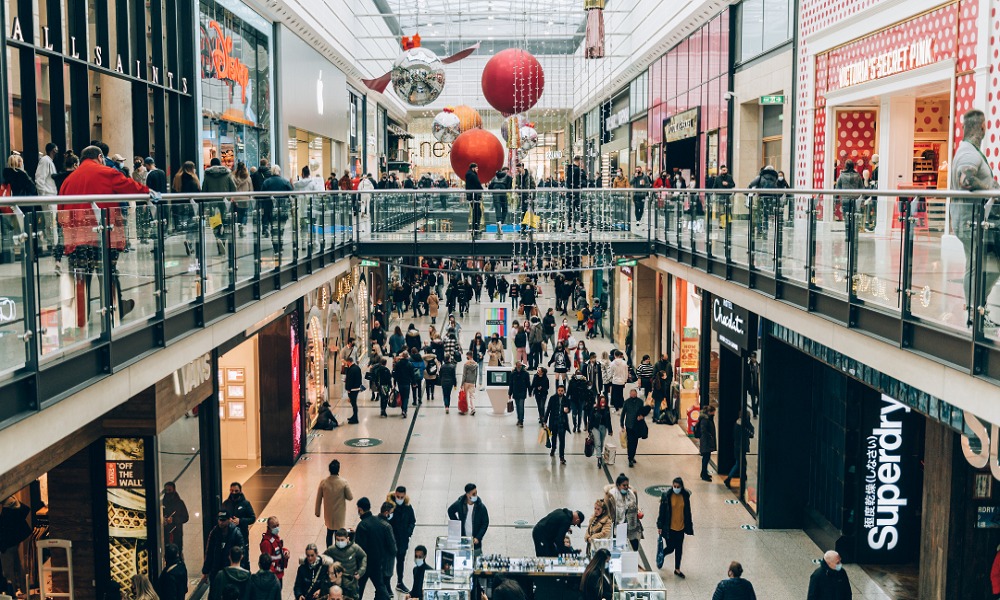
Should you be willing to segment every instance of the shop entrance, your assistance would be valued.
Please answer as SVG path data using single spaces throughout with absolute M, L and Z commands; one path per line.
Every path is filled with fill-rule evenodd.
M 699 148 L 698 137 L 693 137 L 664 144 L 663 159 L 665 170 L 672 176 L 676 173 L 680 174 L 688 186 L 697 184 L 698 178 L 697 159 L 699 155 Z

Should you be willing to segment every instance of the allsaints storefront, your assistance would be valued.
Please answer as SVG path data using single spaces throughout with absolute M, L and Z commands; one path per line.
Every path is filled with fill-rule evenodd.
M 231 0 L 223 1 L 201 0 L 200 5 L 199 24 L 202 118 L 201 164 L 207 168 L 213 158 L 219 158 L 224 165 L 232 169 L 240 161 L 250 167 L 257 165 L 262 158 L 271 159 L 272 102 L 271 77 L 271 24 L 242 3 Z
M 78 153 L 93 139 L 103 140 L 114 153 L 126 156 L 153 156 L 160 166 L 174 171 L 196 146 L 194 93 L 196 89 L 192 0 L 173 2 L 155 0 L 139 3 L 113 2 L 65 2 L 58 0 L 11 0 L 5 3 L 5 37 L 7 51 L 0 56 L 6 84 L 4 151 L 17 150 L 23 155 L 27 172 L 34 173 L 41 151 L 49 141 Z

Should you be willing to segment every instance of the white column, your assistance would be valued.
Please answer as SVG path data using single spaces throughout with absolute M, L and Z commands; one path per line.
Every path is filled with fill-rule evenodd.
M 912 151 L 914 139 L 915 96 L 900 95 L 882 98 L 880 103 L 879 124 L 880 128 L 878 152 L 880 157 L 879 189 L 894 190 L 903 184 L 908 185 L 912 183 L 913 175 Z M 886 235 L 891 232 L 894 202 L 887 200 L 880 200 L 878 207 L 876 231 L 877 235 Z

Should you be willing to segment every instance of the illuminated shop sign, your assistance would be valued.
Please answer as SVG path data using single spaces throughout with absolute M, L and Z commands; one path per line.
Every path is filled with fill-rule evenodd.
M 664 141 L 668 143 L 694 137 L 698 135 L 699 127 L 699 109 L 696 107 L 673 116 L 667 119 L 664 123 Z
M 982 421 L 972 413 L 964 410 L 964 418 L 966 426 L 971 432 L 973 436 L 962 435 L 961 442 L 963 453 L 970 465 L 977 469 L 982 469 L 989 466 L 992 475 L 995 479 L 1000 480 L 1000 462 L 998 462 L 998 450 L 1000 450 L 1000 426 Z
M 919 550 L 919 518 L 922 484 L 921 447 L 923 419 L 907 406 L 884 394 L 878 402 L 865 400 L 861 433 L 863 448 L 859 474 L 863 480 L 861 487 L 860 527 L 857 562 L 904 563 L 913 558 Z
M 108 539 L 110 558 L 110 576 L 122 591 L 123 600 L 135 598 L 131 577 L 137 573 L 148 574 L 150 561 L 148 541 L 144 466 L 145 462 L 145 440 L 141 438 L 105 438 L 105 486 L 106 490 Z
M 629 123 L 629 119 L 630 115 L 628 106 L 627 106 L 608 116 L 605 122 L 605 130 L 609 132 Z
M 174 72 L 166 71 L 162 83 L 161 78 L 160 67 L 145 64 L 148 69 L 144 68 L 144 62 L 136 59 L 132 64 L 123 63 L 121 54 L 117 54 L 116 59 L 112 62 L 111 58 L 106 56 L 103 48 L 99 45 L 94 46 L 92 56 L 81 57 L 76 36 L 69 36 L 68 42 L 69 52 L 61 54 L 69 58 L 91 62 L 94 66 L 112 69 L 118 73 L 144 80 L 157 85 L 163 85 L 172 90 L 188 93 L 188 79 L 184 77 L 176 78 Z M 19 17 L 13 17 L 8 39 L 25 43 L 24 35 Z M 54 53 L 55 48 L 49 27 L 40 27 L 41 49 Z M 86 46 L 85 41 L 80 44 Z
M 839 72 L 839 86 L 844 88 L 891 76 L 903 72 L 926 66 L 937 62 L 934 41 L 931 37 L 896 48 L 884 53 L 864 58 L 841 68 Z
M 215 47 L 211 54 L 216 79 L 230 81 L 240 86 L 242 95 L 242 101 L 245 105 L 247 99 L 247 89 L 249 81 L 249 68 L 238 58 L 233 55 L 233 37 L 224 34 L 222 26 L 215 20 L 209 22 L 209 27 L 216 32 Z
M 717 332 L 719 342 L 739 354 L 748 348 L 749 344 L 748 324 L 749 320 L 749 314 L 747 310 L 719 297 L 714 297 L 712 308 L 712 329 Z

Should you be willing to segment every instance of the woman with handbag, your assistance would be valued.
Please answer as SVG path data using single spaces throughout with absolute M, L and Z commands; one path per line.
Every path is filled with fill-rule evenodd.
M 491 367 L 496 367 L 503 366 L 504 362 L 504 349 L 503 344 L 500 340 L 498 334 L 494 333 L 487 347 L 487 352 L 489 359 L 487 364 Z
M 693 535 L 693 525 L 690 496 L 690 492 L 686 490 L 682 477 L 677 477 L 672 481 L 672 490 L 661 495 L 657 523 L 659 537 L 657 545 L 658 549 L 656 558 L 657 568 L 662 568 L 665 556 L 673 553 L 675 562 L 674 574 L 682 579 L 686 576 L 680 571 L 685 536 Z
M 631 489 L 629 478 L 622 472 L 616 479 L 615 483 L 605 486 L 605 504 L 611 520 L 613 529 L 622 524 L 627 526 L 627 539 L 633 551 L 638 551 L 640 542 L 643 537 L 643 528 L 641 522 L 643 514 L 638 505 L 638 496 L 635 491 Z

